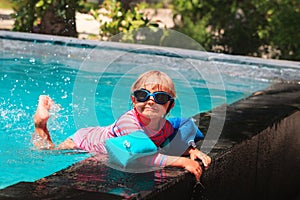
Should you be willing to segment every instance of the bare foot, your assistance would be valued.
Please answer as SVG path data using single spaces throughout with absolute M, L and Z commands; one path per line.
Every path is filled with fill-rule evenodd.
M 35 127 L 44 128 L 50 116 L 49 112 L 50 108 L 53 103 L 53 101 L 49 96 L 41 95 L 39 98 L 39 100 L 36 112 L 34 116 L 34 119 Z
M 51 106 L 54 102 L 53 101 L 50 97 L 45 95 L 40 95 L 39 100 L 36 112 L 34 116 L 35 132 L 34 130 L 33 137 L 33 142 L 36 147 L 41 148 L 45 148 L 49 149 L 54 147 L 54 145 L 52 142 L 49 132 L 47 128 L 47 122 L 50 116 L 49 111 Z

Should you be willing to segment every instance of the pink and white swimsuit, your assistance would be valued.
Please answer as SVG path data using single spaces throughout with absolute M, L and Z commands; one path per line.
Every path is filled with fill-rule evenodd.
M 91 127 L 79 129 L 75 134 L 71 137 L 78 148 L 88 151 L 92 152 L 107 153 L 105 146 L 105 142 L 107 139 L 124 135 L 137 131 L 144 131 L 149 137 L 158 147 L 173 133 L 174 129 L 170 122 L 166 120 L 166 122 L 162 128 L 158 131 L 154 131 L 148 127 L 143 124 L 138 113 L 134 108 L 121 116 L 116 122 L 111 125 L 103 127 Z M 161 167 L 165 166 L 167 156 L 159 153 L 158 153 L 151 157 L 151 160 L 147 161 L 150 164 Z

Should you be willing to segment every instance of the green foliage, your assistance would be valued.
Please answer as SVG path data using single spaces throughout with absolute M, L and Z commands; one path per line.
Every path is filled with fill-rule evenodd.
M 58 1 L 56 0 L 38 0 L 35 4 L 35 13 L 38 18 L 42 18 L 44 12 L 49 8 L 55 8 L 55 12 L 56 16 L 60 17 L 61 18 L 66 18 L 66 5 L 68 5 L 66 1 L 67 0 L 62 0 Z
M 95 10 L 99 8 L 99 3 L 87 2 L 83 1 L 79 1 L 78 6 L 78 11 L 82 13 L 88 13 L 92 10 Z
M 141 28 L 148 27 L 153 28 L 159 26 L 155 23 L 152 23 L 149 19 L 145 17 L 141 10 L 145 4 L 138 4 L 133 7 L 129 9 L 123 9 L 121 2 L 114 0 L 104 0 L 103 7 L 108 12 L 103 14 L 106 17 L 111 20 L 107 21 L 100 20 L 98 12 L 93 12 L 95 18 L 99 20 L 101 24 L 100 29 L 100 35 L 103 40 L 106 40 L 114 36 L 114 39 L 124 42 L 137 43 L 137 34 L 136 30 Z M 119 34 L 119 37 L 116 35 Z
M 80 8 L 80 3 L 84 0 L 75 0 L 77 1 L 69 0 L 11 0 L 14 9 L 16 14 L 13 17 L 15 18 L 15 22 L 13 30 L 15 31 L 28 32 L 37 32 L 33 29 L 39 26 L 47 10 L 53 13 L 60 23 L 64 23 L 70 29 L 75 27 L 70 23 L 74 23 L 71 18 L 74 18 L 75 12 L 71 10 Z M 70 13 L 74 12 L 74 14 Z
M 200 0 L 171 0 L 174 14 L 175 30 L 187 35 L 200 43 L 206 50 L 210 51 L 242 55 L 263 56 L 267 55 L 270 58 L 276 58 L 294 60 L 300 60 L 300 0 L 256 0 L 242 1 L 234 0 L 226 1 L 212 0 L 208 1 Z M 156 44 L 160 45 L 166 42 L 168 30 L 157 30 L 158 24 L 151 22 L 141 11 L 147 4 L 137 4 L 128 8 L 129 2 L 125 10 L 121 2 L 116 0 L 104 0 L 102 7 L 106 9 L 107 13 L 102 14 L 111 21 L 101 21 L 99 16 L 97 4 L 88 4 L 83 0 L 11 0 L 14 6 L 16 12 L 14 30 L 18 31 L 33 32 L 35 27 L 40 23 L 46 10 L 52 8 L 55 15 L 66 21 L 70 21 L 70 11 L 68 15 L 66 7 L 71 1 L 77 11 L 92 13 L 101 23 L 100 32 L 101 39 L 106 39 L 113 38 L 118 41 L 127 42 L 141 43 L 137 36 L 145 36 L 142 43 Z M 164 0 L 161 4 L 157 3 L 156 5 L 167 6 Z M 148 31 L 138 31 L 142 28 L 148 27 Z M 177 41 L 168 41 L 169 44 L 179 42 Z M 151 38 L 152 33 L 157 36 Z
M 209 1 L 197 0 L 173 0 L 174 10 L 175 15 L 174 19 L 180 15 L 181 21 L 177 22 L 175 29 L 190 36 L 196 40 L 209 51 L 221 52 L 233 54 L 262 56 L 267 54 L 272 58 L 276 58 L 296 60 L 300 60 L 300 26 L 298 25 L 300 20 L 300 4 L 299 0 L 256 0 L 242 1 L 234 0 L 225 2 L 214 0 Z M 271 50 L 276 50 L 280 52 L 276 54 Z
M 37 0 L 11 0 L 14 9 L 16 13 L 16 14 L 12 16 L 15 18 L 15 22 L 13 30 L 15 31 L 28 32 L 32 32 L 33 30 L 34 23 L 37 17 L 35 9 L 35 5 L 37 2 Z
M 264 34 L 263 37 L 264 39 L 269 41 L 271 45 L 280 50 L 281 54 L 280 58 L 287 59 L 296 60 L 300 60 L 300 28 L 299 24 L 300 20 L 300 0 L 282 0 L 276 2 L 271 8 L 269 7 L 267 18 L 268 24 L 268 30 L 267 34 Z

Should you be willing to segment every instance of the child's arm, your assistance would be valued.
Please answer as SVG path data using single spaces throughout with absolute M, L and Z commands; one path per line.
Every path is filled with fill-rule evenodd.
M 195 160 L 200 157 L 200 156 L 199 152 L 203 154 L 203 153 L 198 150 L 199 151 L 188 149 L 191 151 L 191 155 L 193 155 L 195 159 L 191 159 L 187 157 L 176 156 L 172 156 L 159 153 L 153 154 L 155 155 L 145 156 L 137 159 L 142 163 L 145 165 L 155 166 L 160 167 L 170 166 L 183 168 L 194 174 L 197 180 L 199 180 L 202 174 L 202 169 L 200 164 L 201 163 Z M 202 160 L 207 160 L 207 166 L 209 166 L 210 162 L 210 157 L 206 156 L 209 157 Z

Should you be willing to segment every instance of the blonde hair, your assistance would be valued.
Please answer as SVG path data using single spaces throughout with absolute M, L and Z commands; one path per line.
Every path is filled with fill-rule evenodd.
M 156 70 L 152 70 L 144 73 L 139 76 L 136 81 L 132 84 L 131 89 L 131 93 L 132 93 L 136 90 L 147 87 L 145 86 L 148 85 L 152 85 L 153 87 L 157 87 L 160 91 L 164 91 L 168 93 L 174 98 L 176 97 L 176 93 L 174 84 L 172 80 L 168 75 L 163 72 Z

